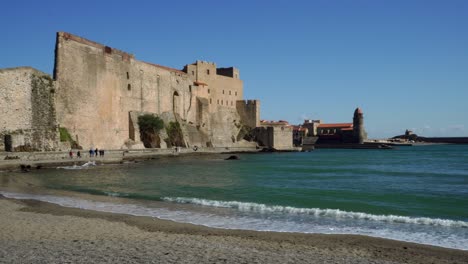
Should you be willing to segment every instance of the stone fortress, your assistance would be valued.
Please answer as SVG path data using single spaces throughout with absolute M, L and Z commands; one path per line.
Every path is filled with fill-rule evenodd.
M 180 124 L 183 141 L 177 145 L 184 147 L 258 148 L 258 146 L 292 148 L 292 128 L 266 128 L 258 130 L 254 138 L 245 136 L 263 126 L 260 122 L 260 102 L 256 100 L 243 100 L 243 85 L 239 70 L 233 67 L 227 68 L 218 68 L 214 63 L 199 61 L 187 65 L 180 70 L 138 60 L 131 54 L 64 32 L 57 32 L 55 52 L 55 63 L 53 77 L 29 67 L 10 68 L 0 70 L 0 150 L 15 151 L 39 151 L 66 150 L 71 148 L 140 149 L 145 147 L 141 141 L 138 123 L 138 117 L 144 114 L 152 114 L 161 118 L 166 125 L 172 122 Z M 163 128 L 159 133 L 155 148 L 169 148 L 167 131 Z M 59 130 L 70 136 L 68 142 L 60 141 Z M 256 143 L 262 138 L 264 143 Z
M 326 124 L 311 120 L 298 127 L 292 126 L 286 121 L 260 121 L 260 101 L 243 99 L 243 85 L 238 68 L 217 68 L 215 63 L 200 61 L 186 65 L 180 70 L 138 60 L 131 54 L 66 32 L 58 32 L 56 37 L 55 62 L 53 76 L 29 67 L 0 69 L 0 151 L 41 151 L 68 150 L 72 148 L 119 150 L 154 148 L 164 149 L 178 147 L 195 149 L 204 148 L 226 151 L 267 149 L 272 150 L 295 150 L 293 143 L 299 147 L 304 146 L 348 144 L 363 144 L 367 136 L 364 128 L 362 111 L 357 107 L 352 123 Z M 143 137 L 139 125 L 139 116 L 150 114 L 163 120 L 165 128 L 150 137 Z M 174 124 L 178 127 L 176 142 L 170 128 Z

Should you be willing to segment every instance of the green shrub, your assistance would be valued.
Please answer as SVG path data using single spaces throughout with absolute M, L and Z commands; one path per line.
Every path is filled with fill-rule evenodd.
M 140 130 L 140 138 L 146 148 L 160 147 L 160 143 L 159 132 L 164 126 L 164 121 L 158 117 L 151 114 L 145 114 L 138 117 L 138 123 Z
M 172 146 L 180 146 L 184 147 L 183 134 L 179 123 L 177 122 L 170 122 L 168 126 L 166 127 L 166 131 L 168 135 L 168 143 Z
M 66 128 L 62 127 L 59 127 L 60 139 L 61 142 L 68 142 L 72 143 L 74 141 L 69 133 Z
M 151 114 L 145 114 L 138 117 L 138 123 L 140 130 L 140 132 L 149 133 L 158 133 L 164 126 L 164 121 L 158 117 Z

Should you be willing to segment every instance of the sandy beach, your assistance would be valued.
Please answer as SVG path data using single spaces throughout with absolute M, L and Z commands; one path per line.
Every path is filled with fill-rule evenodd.
M 468 252 L 376 238 L 351 235 L 330 235 L 263 232 L 217 229 L 178 223 L 152 218 L 107 213 L 63 207 L 48 203 L 30 200 L 14 200 L 1 197 L 0 205 L 0 263 L 468 263 Z

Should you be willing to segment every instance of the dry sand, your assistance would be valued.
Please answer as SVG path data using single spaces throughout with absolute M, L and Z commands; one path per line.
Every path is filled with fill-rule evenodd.
M 262 232 L 216 229 L 178 223 L 146 217 L 140 217 L 99 212 L 64 207 L 47 203 L 29 200 L 15 200 L 0 198 L 0 263 L 468 263 L 468 252 L 362 236 L 344 235 L 297 234 L 287 233 Z

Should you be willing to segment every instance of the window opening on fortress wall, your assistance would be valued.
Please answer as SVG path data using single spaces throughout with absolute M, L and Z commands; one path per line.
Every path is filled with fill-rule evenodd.
M 224 95 L 224 90 L 222 92 Z
M 207 70 L 207 74 L 209 75 L 210 74 L 210 70 L 208 68 Z
M 223 105 L 223 100 L 221 100 L 221 105 Z
M 129 73 L 130 72 L 126 72 L 127 78 L 128 80 L 130 78 Z
M 110 54 L 112 53 L 112 48 L 107 46 L 105 46 L 104 51 L 105 49 L 105 53 Z
M 237 90 L 235 93 L 235 96 L 237 96 Z
M 131 84 L 128 84 L 127 88 L 129 92 L 130 90 L 131 92 Z
M 218 98 L 217 103 L 219 106 L 219 100 Z
M 229 95 L 231 95 L 231 91 L 229 91 Z
M 210 94 L 210 89 L 208 89 L 208 94 Z
M 195 75 L 195 73 L 196 72 L 192 71 L 192 75 Z
M 212 99 L 210 97 L 210 104 L 212 104 Z

